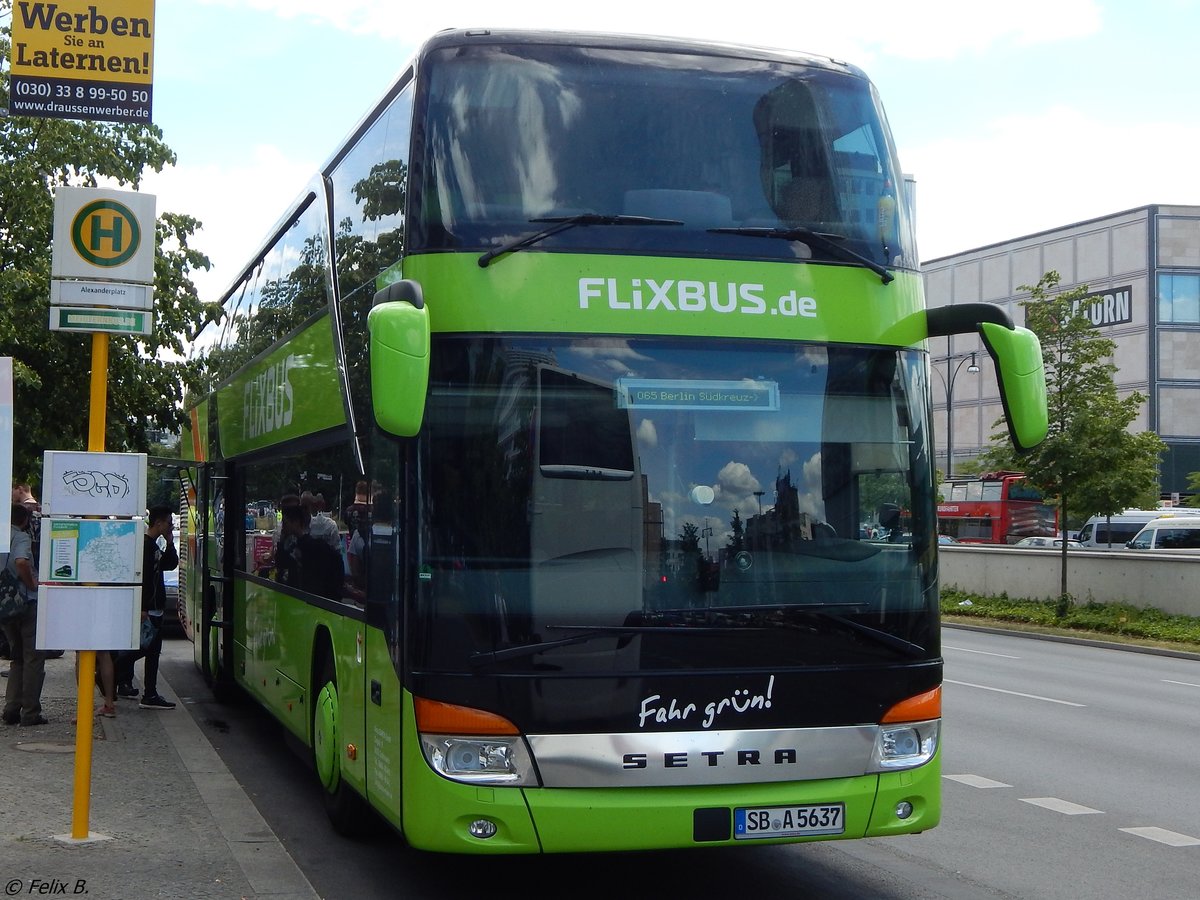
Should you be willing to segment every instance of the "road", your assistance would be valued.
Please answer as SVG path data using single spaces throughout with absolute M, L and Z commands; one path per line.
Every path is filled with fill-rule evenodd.
M 490 897 L 527 896 L 534 887 L 578 896 L 749 897 L 985 900 L 991 898 L 1126 900 L 1132 896 L 1186 900 L 1200 898 L 1200 768 L 1196 763 L 1195 740 L 1200 731 L 1200 662 L 947 628 L 945 636 L 944 816 L 941 826 L 923 835 L 868 841 L 618 855 L 495 859 L 450 858 L 412 851 L 385 826 L 363 842 L 341 838 L 328 827 L 309 767 L 298 755 L 284 752 L 280 728 L 250 704 L 216 704 L 190 664 L 190 644 L 168 641 L 163 672 L 222 757 L 319 893 L 328 898 L 379 896 L 446 899 L 486 891 Z

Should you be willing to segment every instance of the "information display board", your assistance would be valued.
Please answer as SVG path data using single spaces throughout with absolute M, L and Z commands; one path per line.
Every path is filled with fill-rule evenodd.
M 109 516 L 129 518 L 144 516 L 146 510 L 147 456 L 143 454 L 47 450 L 44 455 L 42 511 L 51 516 Z
M 39 589 L 39 601 L 37 605 L 36 648 L 42 650 L 131 650 L 139 648 L 141 615 L 140 586 L 68 586 L 43 584 Z
M 139 519 L 91 519 L 43 517 L 41 521 L 39 576 L 42 584 L 72 583 L 103 584 L 141 584 L 145 523 Z

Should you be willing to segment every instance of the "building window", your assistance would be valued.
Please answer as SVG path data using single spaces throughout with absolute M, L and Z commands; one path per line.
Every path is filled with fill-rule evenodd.
M 1159 274 L 1158 279 L 1158 322 L 1164 324 L 1200 324 L 1200 275 L 1168 274 Z

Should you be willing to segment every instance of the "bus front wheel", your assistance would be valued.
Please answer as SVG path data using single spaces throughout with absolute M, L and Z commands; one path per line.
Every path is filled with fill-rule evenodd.
M 356 792 L 344 782 L 341 773 L 341 760 L 339 734 L 340 709 L 335 669 L 331 656 L 326 654 L 320 666 L 315 686 L 315 700 L 313 710 L 312 751 L 314 764 L 322 790 L 323 805 L 334 828 L 339 833 L 352 836 L 361 834 L 366 820 L 364 803 Z

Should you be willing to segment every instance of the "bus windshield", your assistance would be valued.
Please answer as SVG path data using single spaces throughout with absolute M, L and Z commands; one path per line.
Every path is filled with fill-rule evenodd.
M 830 261 L 915 268 L 917 262 L 891 139 L 870 81 L 827 61 L 810 65 L 766 59 L 738 59 L 660 50 L 556 45 L 480 43 L 432 52 L 423 64 L 429 91 L 424 110 L 417 110 L 426 137 L 414 187 L 416 210 L 408 252 L 455 249 L 497 251 L 566 218 L 578 227 L 551 228 L 536 244 L 536 251 L 610 252 Z
M 727 666 L 828 666 L 934 659 L 939 655 L 930 540 L 935 519 L 930 482 L 924 371 L 918 352 L 821 345 L 591 337 L 464 337 L 439 338 L 421 448 L 417 609 L 409 648 L 416 670 L 521 672 L 686 670 Z

